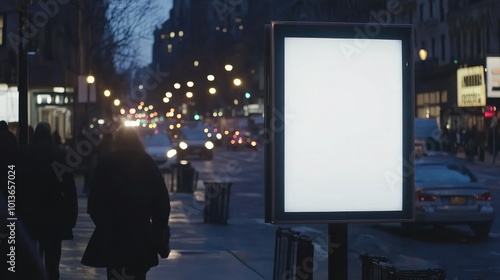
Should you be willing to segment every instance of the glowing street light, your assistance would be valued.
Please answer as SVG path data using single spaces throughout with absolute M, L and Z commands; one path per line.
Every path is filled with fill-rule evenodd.
M 172 98 L 172 93 L 170 92 L 166 92 L 165 95 L 165 97 L 170 98 Z
M 104 92 L 104 96 L 106 97 L 110 97 L 111 93 L 109 90 L 105 90 Z
M 181 87 L 180 83 L 175 83 L 174 86 L 175 89 L 180 89 Z
M 228 72 L 233 70 L 233 66 L 230 64 L 226 64 L 225 66 L 225 70 L 228 71 Z
M 233 81 L 233 84 L 236 86 L 240 86 L 242 83 L 241 79 L 237 78 L 236 77 Z
M 419 56 L 421 60 L 421 61 L 425 61 L 427 58 L 428 53 L 427 50 L 426 50 L 423 48 L 419 50 Z
M 187 84 L 188 87 L 193 87 L 194 86 L 194 82 L 190 81 L 188 81 Z
M 193 97 L 193 93 L 191 92 L 186 92 L 186 97 L 188 98 L 192 98 Z
M 119 99 L 115 99 L 114 101 L 114 105 L 116 106 L 120 106 L 121 103 Z
M 163 100 L 164 103 L 167 103 L 171 100 L 167 97 L 164 97 Z
M 86 80 L 88 84 L 93 84 L 95 81 L 95 77 L 91 75 L 87 76 Z
M 212 86 L 209 90 L 210 95 L 211 94 L 215 94 L 216 93 L 216 89 L 213 87 Z
M 210 74 L 211 75 L 207 75 L 207 80 L 210 81 L 214 81 L 215 80 L 215 76 Z

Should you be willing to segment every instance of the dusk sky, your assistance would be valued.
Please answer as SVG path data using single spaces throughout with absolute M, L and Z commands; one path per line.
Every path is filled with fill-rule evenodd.
M 169 18 L 169 12 L 173 4 L 173 0 L 153 0 L 161 7 L 155 15 L 158 19 L 156 21 L 156 26 L 151 26 L 150 32 L 147 33 L 151 35 L 148 39 L 144 39 L 141 43 L 141 56 L 138 62 L 141 66 L 149 65 L 152 61 L 152 55 L 153 35 L 154 30 L 158 27 L 165 21 Z

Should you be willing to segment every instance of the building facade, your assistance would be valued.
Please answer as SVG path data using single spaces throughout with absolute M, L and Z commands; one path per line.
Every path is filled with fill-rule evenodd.
M 416 103 L 416 116 L 423 118 L 438 118 L 442 128 L 453 130 L 465 130 L 475 128 L 487 132 L 491 120 L 483 116 L 485 105 L 500 105 L 499 99 L 486 96 L 485 86 L 486 60 L 487 56 L 500 56 L 499 43 L 500 39 L 500 16 L 496 11 L 500 10 L 500 2 L 491 0 L 462 0 L 458 1 L 446 0 L 411 0 L 399 2 L 403 5 L 401 11 L 394 15 L 394 23 L 400 23 L 413 24 L 415 33 L 415 41 L 416 81 L 415 85 Z M 480 75 L 476 81 L 480 83 L 481 87 L 476 87 L 475 95 L 471 97 L 467 80 L 476 75 Z M 464 75 L 459 73 L 474 71 L 475 67 L 483 67 L 483 73 Z
M 77 87 L 78 59 L 78 46 L 73 44 L 74 40 L 74 32 L 70 28 L 75 25 L 75 13 L 70 13 L 74 8 L 70 5 L 61 5 L 56 1 L 46 3 L 41 1 L 29 5 L 27 14 L 28 62 L 28 117 L 29 125 L 33 126 L 42 121 L 49 122 L 54 130 L 58 130 L 64 140 L 73 138 L 73 134 L 75 91 Z M 19 22 L 19 9 L 17 1 L 0 0 L 0 97 L 5 115 L 1 117 L 14 124 L 18 121 L 19 108 L 17 86 L 18 76 L 17 69 L 19 36 L 18 32 Z

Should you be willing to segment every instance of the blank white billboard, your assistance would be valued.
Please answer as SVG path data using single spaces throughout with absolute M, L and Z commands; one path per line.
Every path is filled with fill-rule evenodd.
M 273 22 L 269 28 L 268 61 L 268 91 L 266 96 L 265 131 L 272 136 L 266 146 L 266 221 L 277 223 L 299 222 L 326 223 L 361 221 L 393 222 L 413 220 L 414 191 L 413 156 L 414 119 L 413 64 L 413 31 L 411 25 L 385 25 L 375 29 L 363 24 L 333 23 Z
M 284 47 L 284 109 L 286 113 L 285 121 L 284 208 L 285 212 L 341 212 L 364 211 L 401 211 L 403 206 L 402 153 L 403 114 L 402 93 L 403 84 L 402 69 L 402 43 L 398 40 L 370 40 L 369 47 L 360 49 L 356 52 L 349 51 L 356 46 L 355 39 L 321 38 L 285 38 Z

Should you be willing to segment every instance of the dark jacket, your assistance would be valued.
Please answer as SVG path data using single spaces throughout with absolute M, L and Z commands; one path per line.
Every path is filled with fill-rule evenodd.
M 163 177 L 155 163 L 147 153 L 141 150 L 135 151 L 116 150 L 103 157 L 98 163 L 92 178 L 88 200 L 88 211 L 95 225 L 95 230 L 90 239 L 82 259 L 84 265 L 99 267 L 124 266 L 128 265 L 150 267 L 158 265 L 158 243 L 161 228 L 168 228 L 168 220 L 170 212 L 170 204 L 169 195 Z
M 19 204 L 21 215 L 33 237 L 40 240 L 48 239 L 61 240 L 66 240 L 73 239 L 73 235 L 72 230 L 76 224 L 78 213 L 78 208 L 75 179 L 71 170 L 65 163 L 66 153 L 55 145 L 46 143 L 46 145 L 31 145 L 28 149 L 21 153 L 20 180 L 19 194 L 20 198 Z

